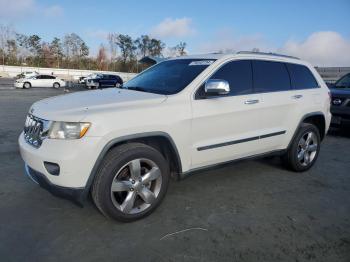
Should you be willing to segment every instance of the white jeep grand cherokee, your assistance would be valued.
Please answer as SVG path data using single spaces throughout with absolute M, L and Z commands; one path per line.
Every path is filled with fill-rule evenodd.
M 285 163 L 294 171 L 305 171 L 314 164 L 318 156 L 321 142 L 329 127 L 331 117 L 329 91 L 322 79 L 311 65 L 296 58 L 273 54 L 240 52 L 228 55 L 219 54 L 182 57 L 161 62 L 143 72 L 119 88 L 81 92 L 45 99 L 33 104 L 29 111 L 23 131 L 19 138 L 20 151 L 28 174 L 33 180 L 56 195 L 68 198 L 81 204 L 90 191 L 96 205 L 105 216 L 122 221 L 132 221 L 150 214 L 164 198 L 171 175 L 184 176 L 195 171 L 241 159 L 273 154 L 280 155 Z

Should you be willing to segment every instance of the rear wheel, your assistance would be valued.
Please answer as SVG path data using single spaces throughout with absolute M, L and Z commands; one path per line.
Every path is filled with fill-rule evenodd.
M 318 156 L 320 149 L 320 136 L 318 128 L 312 124 L 304 123 L 298 131 L 285 155 L 283 157 L 285 164 L 291 169 L 295 171 L 300 172 L 305 171 L 312 167 L 316 160 Z
M 31 84 L 29 82 L 25 82 L 23 85 L 24 90 L 25 89 L 27 89 L 31 88 Z
M 127 222 L 133 221 L 149 215 L 159 205 L 166 193 L 169 181 L 169 170 L 167 162 L 160 152 L 149 146 L 138 143 L 130 143 L 116 147 L 109 152 L 103 161 L 95 178 L 92 188 L 92 196 L 96 205 L 102 213 L 106 216 L 120 221 Z

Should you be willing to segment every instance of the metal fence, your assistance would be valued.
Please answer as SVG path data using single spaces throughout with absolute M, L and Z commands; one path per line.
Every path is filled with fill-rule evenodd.
M 315 68 L 321 76 L 325 82 L 329 83 L 333 83 L 337 81 L 339 78 L 348 73 L 350 73 L 350 67 L 317 67 Z

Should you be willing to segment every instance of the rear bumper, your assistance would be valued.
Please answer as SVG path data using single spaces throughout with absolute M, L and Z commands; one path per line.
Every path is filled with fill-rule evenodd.
M 43 188 L 45 189 L 55 196 L 67 199 L 72 201 L 76 204 L 82 207 L 83 205 L 84 200 L 86 196 L 86 193 L 84 188 L 75 188 L 63 187 L 52 184 L 43 174 L 33 169 L 26 164 L 25 165 L 25 170 L 28 177 Z

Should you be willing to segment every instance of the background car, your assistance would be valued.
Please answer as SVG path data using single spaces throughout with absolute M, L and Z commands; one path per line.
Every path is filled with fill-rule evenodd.
M 39 73 L 35 71 L 29 71 L 25 72 L 20 73 L 22 74 L 17 75 L 17 78 L 21 79 L 22 78 L 29 78 L 33 76 L 39 75 Z
M 22 88 L 41 87 L 52 87 L 57 88 L 66 86 L 66 82 L 63 80 L 51 75 L 37 75 L 29 78 L 25 78 L 16 80 L 14 84 L 16 88 Z
M 335 84 L 330 86 L 330 88 L 332 99 L 331 106 L 332 120 L 331 122 L 332 126 L 337 126 L 339 127 L 343 125 L 350 125 L 350 73 L 349 73 L 339 79 Z
M 91 79 L 91 78 L 86 80 L 86 84 L 87 88 L 92 88 L 111 87 L 118 87 L 122 85 L 123 84 L 123 80 L 118 75 L 106 74 L 98 74 L 100 75 L 96 75 L 96 77 Z
M 78 82 L 78 83 L 83 84 L 87 83 L 86 82 L 86 77 L 82 76 L 83 77 L 79 77 Z

